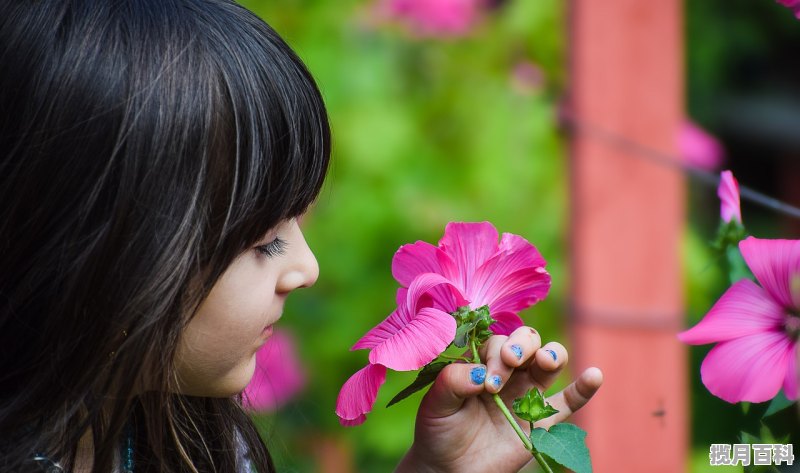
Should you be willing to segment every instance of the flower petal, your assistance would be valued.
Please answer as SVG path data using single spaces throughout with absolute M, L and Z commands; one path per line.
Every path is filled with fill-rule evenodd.
M 425 299 L 422 297 L 427 294 L 434 298 L 434 301 L 444 305 L 443 310 L 448 313 L 456 310 L 458 306 L 454 307 L 446 307 L 448 303 L 463 301 L 464 298 L 450 280 L 439 274 L 433 273 L 424 273 L 417 276 L 412 282 L 408 289 L 406 306 L 409 308 L 409 313 L 414 315 L 424 304 Z M 455 297 L 448 300 L 436 299 L 441 293 L 435 291 L 440 288 L 445 289 L 450 288 L 452 293 Z
M 441 249 L 423 241 L 419 241 L 413 244 L 404 245 L 395 253 L 392 263 L 392 269 L 393 277 L 402 285 L 408 287 L 418 275 L 425 273 L 432 273 L 444 275 L 440 260 L 452 268 L 454 267 L 452 261 Z M 443 310 L 454 311 L 457 303 L 451 290 L 447 287 L 437 287 L 429 290 L 435 306 Z
M 336 413 L 340 418 L 340 424 L 349 426 L 361 424 L 366 418 L 365 414 L 371 411 L 381 385 L 385 382 L 386 372 L 386 367 L 381 365 L 369 364 L 350 377 L 343 386 L 338 396 L 336 406 Z
M 785 317 L 785 311 L 773 301 L 763 289 L 752 281 L 745 279 L 737 282 L 728 289 L 698 324 L 690 329 L 678 334 L 678 339 L 685 343 L 695 345 L 726 341 L 749 335 L 771 331 L 780 330 Z
M 783 383 L 786 376 L 790 357 L 795 355 L 792 342 L 785 334 L 778 332 L 767 332 L 747 336 L 720 343 L 709 352 L 701 366 L 701 377 L 704 384 L 712 394 L 730 403 L 745 401 L 758 403 L 772 399 L 777 393 Z
M 401 246 L 395 254 L 392 261 L 392 273 L 394 278 L 403 286 L 408 287 L 416 276 L 422 273 L 435 273 L 442 274 L 442 270 L 438 260 L 437 253 L 443 251 L 435 246 L 423 241 L 418 241 L 413 244 L 408 244 Z
M 397 309 L 376 326 L 370 330 L 360 339 L 354 344 L 351 350 L 368 349 L 374 348 L 399 331 L 412 320 L 412 316 L 408 310 L 407 301 L 408 288 L 399 288 L 396 294 L 396 300 L 398 305 Z
M 791 290 L 793 284 L 792 280 L 800 277 L 800 240 L 771 240 L 749 237 L 739 243 L 740 251 L 747 264 L 759 282 L 775 301 L 786 309 L 795 307 Z
M 727 223 L 733 219 L 741 223 L 742 221 L 740 206 L 740 199 L 738 182 L 733 175 L 731 171 L 727 170 L 721 173 L 721 177 L 717 193 L 721 203 L 721 209 L 720 214 L 723 221 Z
M 456 335 L 456 320 L 448 313 L 431 307 L 427 307 L 420 310 L 416 315 L 413 320 L 373 349 L 369 355 L 369 363 L 379 363 L 396 371 L 409 371 L 419 369 L 431 362 L 444 351 Z
M 467 295 L 471 300 L 470 306 L 476 308 L 489 304 L 491 313 L 507 311 L 517 312 L 529 307 L 547 296 L 551 285 L 551 275 L 542 267 L 528 267 L 504 274 L 501 270 L 495 270 L 495 264 L 503 265 L 502 254 L 481 267 L 474 279 L 476 292 Z
M 524 324 L 521 318 L 514 312 L 500 312 L 496 313 L 492 313 L 492 317 L 496 322 L 488 328 L 496 335 L 510 335 L 515 330 Z
M 458 271 L 454 274 L 449 274 L 446 270 L 444 275 L 453 281 L 462 290 L 470 287 L 470 280 L 477 269 L 486 261 L 498 252 L 498 232 L 490 222 L 473 223 L 451 222 L 446 225 L 444 236 L 439 242 L 439 247 L 452 258 Z
M 509 266 L 508 272 L 525 267 L 542 267 L 546 266 L 546 262 L 536 247 L 527 240 L 519 235 L 508 233 L 503 233 L 499 246 L 499 251 L 504 252 L 508 254 L 508 260 L 505 264 Z
M 270 338 L 256 354 L 256 367 L 253 377 L 243 392 L 242 401 L 244 407 L 249 410 L 261 412 L 267 412 L 274 411 L 305 387 L 305 374 L 296 352 L 294 342 L 290 334 L 282 330 L 276 330 Z

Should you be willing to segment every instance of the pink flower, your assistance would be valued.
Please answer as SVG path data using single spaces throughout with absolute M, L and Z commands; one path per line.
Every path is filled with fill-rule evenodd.
M 402 246 L 395 255 L 392 264 L 393 277 L 403 286 L 409 286 L 414 279 L 424 274 L 437 274 L 445 278 L 451 285 L 435 287 L 430 293 L 434 306 L 450 314 L 466 304 L 473 310 L 488 304 L 492 317 L 498 322 L 490 328 L 497 334 L 508 334 L 523 323 L 516 313 L 545 298 L 551 285 L 551 279 L 545 268 L 546 262 L 535 247 L 522 237 L 505 232 L 499 242 L 497 230 L 488 222 L 477 223 L 449 223 L 437 247 L 422 241 Z
M 409 28 L 415 34 L 422 37 L 457 37 L 467 35 L 480 20 L 485 8 L 485 0 L 380 0 L 377 6 L 380 16 L 397 21 Z
M 797 18 L 800 19 L 800 0 L 777 0 L 777 2 L 788 8 L 792 10 Z
M 403 286 L 397 292 L 397 309 L 358 341 L 351 349 L 370 349 L 369 365 L 356 373 L 346 382 L 339 394 L 336 411 L 342 425 L 357 425 L 364 421 L 376 398 L 378 390 L 385 380 L 386 368 L 402 371 L 416 370 L 431 362 L 453 342 L 457 326 L 452 313 L 465 305 L 474 310 L 487 304 L 496 323 L 490 327 L 495 334 L 507 334 L 523 324 L 517 313 L 542 299 L 548 294 L 551 279 L 544 267 L 546 263 L 534 246 L 519 236 L 505 233 L 498 245 L 498 232 L 490 223 L 449 223 L 437 247 L 422 241 L 402 246 L 394 256 L 392 270 L 395 279 Z
M 712 170 L 716 169 L 721 165 L 724 155 L 724 151 L 722 146 L 717 139 L 695 124 L 689 121 L 684 121 L 679 129 L 678 142 L 678 148 L 681 155 L 684 159 L 686 163 L 693 167 L 706 170 Z
M 297 356 L 293 339 L 289 333 L 282 330 L 274 332 L 256 355 L 256 367 L 253 377 L 243 392 L 243 405 L 247 410 L 262 412 L 274 411 L 303 389 L 305 385 L 305 373 Z
M 721 207 L 720 214 L 723 221 L 727 223 L 733 220 L 742 223 L 740 207 L 740 199 L 738 182 L 730 170 L 726 170 L 721 173 L 721 177 L 717 192 L 721 202 Z
M 726 291 L 708 313 L 695 327 L 678 334 L 679 340 L 691 344 L 718 343 L 708 354 L 701 366 L 701 376 L 704 384 L 712 394 L 730 403 L 743 401 L 762 402 L 772 399 L 782 387 L 787 398 L 798 399 L 797 351 L 800 334 L 800 318 L 797 313 L 800 306 L 800 240 L 766 240 L 750 237 L 740 243 L 740 252 L 761 286 L 747 279 L 737 282 Z

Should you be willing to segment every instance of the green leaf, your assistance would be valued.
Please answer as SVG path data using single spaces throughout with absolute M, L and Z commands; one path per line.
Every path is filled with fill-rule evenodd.
M 555 461 L 577 473 L 592 473 L 592 468 L 590 454 L 585 442 L 586 432 L 573 424 L 565 423 L 554 424 L 549 430 L 541 428 L 534 429 L 531 433 L 531 440 L 535 449 L 551 458 Z
M 745 431 L 740 431 L 739 437 L 740 441 L 740 443 L 747 443 L 751 444 L 756 443 L 760 443 L 759 439 L 755 436 Z
M 454 340 L 453 344 L 457 347 L 462 348 L 466 347 L 468 343 L 470 331 L 474 328 L 474 324 L 467 323 L 462 325 L 458 326 Z
M 389 407 L 404 399 L 427 386 L 435 380 L 441 370 L 449 364 L 453 362 L 449 361 L 434 361 L 422 368 L 417 377 L 411 384 L 396 395 L 386 406 Z
M 768 408 L 763 415 L 762 418 L 765 418 L 774 414 L 794 404 L 795 401 L 788 400 L 783 392 L 784 391 L 779 391 L 776 397 L 772 399 L 772 400 Z
M 551 416 L 559 411 L 554 408 L 550 405 L 546 403 L 542 395 L 537 388 L 534 387 L 526 393 L 523 397 L 515 399 L 512 404 L 512 409 L 519 418 L 526 420 L 532 423 Z

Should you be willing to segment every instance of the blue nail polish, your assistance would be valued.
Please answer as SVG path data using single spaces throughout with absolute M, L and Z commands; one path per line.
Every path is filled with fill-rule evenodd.
M 555 362 L 556 360 L 557 362 L 557 355 L 555 351 L 549 349 L 544 351 L 549 352 Z
M 485 380 L 486 374 L 486 366 L 479 366 L 474 368 L 470 372 L 470 377 L 472 382 L 477 385 L 483 384 Z
M 523 353 L 522 349 L 519 345 L 515 344 L 512 344 L 510 348 L 513 353 L 514 353 L 518 360 L 522 358 Z
M 490 382 L 495 388 L 499 388 L 502 383 L 502 379 L 499 375 L 495 375 L 490 378 Z

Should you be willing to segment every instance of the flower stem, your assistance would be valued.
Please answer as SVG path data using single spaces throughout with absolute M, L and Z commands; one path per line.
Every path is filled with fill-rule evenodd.
M 510 412 L 498 394 L 494 393 L 492 397 L 495 403 L 499 408 L 519 437 L 522 441 L 526 449 L 533 452 L 533 445 L 528 437 L 515 420 Z
M 472 360 L 468 358 L 461 356 L 453 356 L 441 354 L 440 353 L 439 358 L 456 361 L 464 361 L 469 363 L 473 361 Z

